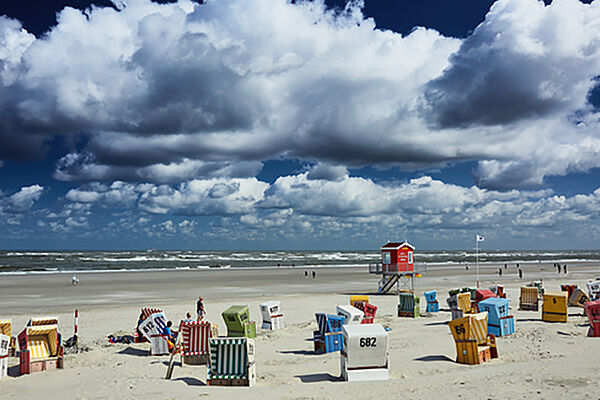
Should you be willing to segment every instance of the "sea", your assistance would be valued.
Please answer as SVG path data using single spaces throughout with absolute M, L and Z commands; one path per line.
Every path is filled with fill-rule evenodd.
M 135 251 L 0 251 L 0 275 L 102 272 L 161 270 L 196 270 L 222 267 L 235 268 L 272 268 L 367 267 L 371 264 L 380 262 L 380 253 L 374 250 L 364 251 L 204 251 L 182 250 L 152 250 Z M 564 250 L 542 251 L 537 250 L 485 251 L 468 251 L 454 250 L 442 251 L 418 251 L 415 255 L 415 262 L 428 266 L 457 266 L 475 263 L 477 256 L 480 264 L 517 263 L 525 264 L 543 262 L 573 263 L 600 262 L 600 250 Z

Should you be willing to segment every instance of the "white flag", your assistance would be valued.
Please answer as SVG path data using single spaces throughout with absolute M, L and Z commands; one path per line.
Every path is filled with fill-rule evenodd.
M 477 242 L 481 242 L 485 240 L 485 238 L 484 237 L 477 234 L 476 235 L 476 240 Z

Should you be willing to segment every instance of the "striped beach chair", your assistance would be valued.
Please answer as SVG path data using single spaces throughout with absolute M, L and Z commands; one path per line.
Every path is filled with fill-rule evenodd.
M 143 314 L 146 319 L 151 315 L 155 313 L 159 313 L 164 311 L 162 309 L 145 307 L 147 308 L 142 308 L 140 312 Z M 135 343 L 148 342 L 148 339 L 143 335 L 140 337 L 137 329 L 138 328 L 134 329 L 134 341 Z
M 487 312 L 482 313 L 471 314 L 461 318 L 453 320 L 449 322 L 449 327 L 455 341 L 457 352 L 457 363 L 474 365 L 482 363 L 498 356 L 495 338 L 494 334 L 488 334 L 487 330 L 488 320 Z
M 0 333 L 0 379 L 7 376 L 8 366 L 9 349 L 10 343 L 10 336 Z
M 578 285 L 576 284 L 562 284 L 561 287 L 561 291 L 567 292 L 567 299 L 569 299 L 573 293 L 578 287 Z
M 552 293 L 548 292 L 543 294 L 542 315 L 542 320 L 548 322 L 568 322 L 567 292 L 560 292 Z
M 9 341 L 8 356 L 12 357 L 16 356 L 17 343 L 16 339 L 12 334 L 12 321 L 9 319 L 0 320 L 0 333 L 9 337 Z
M 398 317 L 409 317 L 416 318 L 420 316 L 420 301 L 419 297 L 412 292 L 400 292 L 399 295 L 398 313 Z
M 212 338 L 210 341 L 210 361 L 207 373 L 207 384 L 215 386 L 253 386 L 256 381 L 255 347 L 254 340 L 246 337 L 239 338 Z
M 520 288 L 520 301 L 519 308 L 520 310 L 537 311 L 539 310 L 539 306 L 538 287 L 531 287 L 525 286 Z
M 180 333 L 182 336 L 181 359 L 183 364 L 197 365 L 207 363 L 210 352 L 210 338 L 218 336 L 217 326 L 207 321 L 193 321 L 191 322 L 182 322 L 180 325 Z
M 354 306 L 360 310 L 363 311 L 364 315 L 363 319 L 360 324 L 372 324 L 377 311 L 377 307 L 376 306 L 363 301 L 358 301 L 354 303 Z
M 459 310 L 460 310 L 465 314 L 471 313 L 475 310 L 472 308 L 471 301 L 471 296 L 470 292 L 463 292 L 457 294 L 457 306 Z
M 18 338 L 19 342 L 20 374 L 28 374 L 34 372 L 59 368 L 63 368 L 63 349 L 61 345 L 61 339 L 57 325 L 36 325 L 32 326 L 28 326 L 19 334 Z

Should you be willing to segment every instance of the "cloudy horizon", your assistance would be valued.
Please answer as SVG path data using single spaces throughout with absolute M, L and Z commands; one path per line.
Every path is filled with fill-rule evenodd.
M 368 0 L 343 2 L 264 0 L 213 0 L 201 4 L 188 0 L 158 3 L 147 0 L 119 0 L 108 6 L 57 9 L 56 22 L 41 32 L 29 33 L 24 22 L 0 10 L 0 220 L 4 225 L 0 248 L 125 249 L 373 249 L 387 240 L 408 239 L 421 249 L 471 249 L 476 232 L 485 236 L 488 249 L 567 249 L 596 248 L 600 235 L 600 2 L 516 0 L 497 0 L 473 27 L 461 22 L 465 36 L 447 34 L 443 27 L 414 25 L 406 32 L 379 25 Z

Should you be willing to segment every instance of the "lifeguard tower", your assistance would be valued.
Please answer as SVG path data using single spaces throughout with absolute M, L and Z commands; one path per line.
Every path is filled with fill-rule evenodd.
M 387 293 L 395 287 L 397 295 L 401 290 L 407 290 L 414 293 L 414 280 L 417 274 L 421 272 L 425 272 L 425 268 L 416 268 L 414 261 L 414 252 L 415 248 L 406 241 L 403 242 L 388 242 L 381 247 L 381 264 L 369 264 L 369 272 L 382 275 L 379 285 L 378 293 L 383 294 Z

